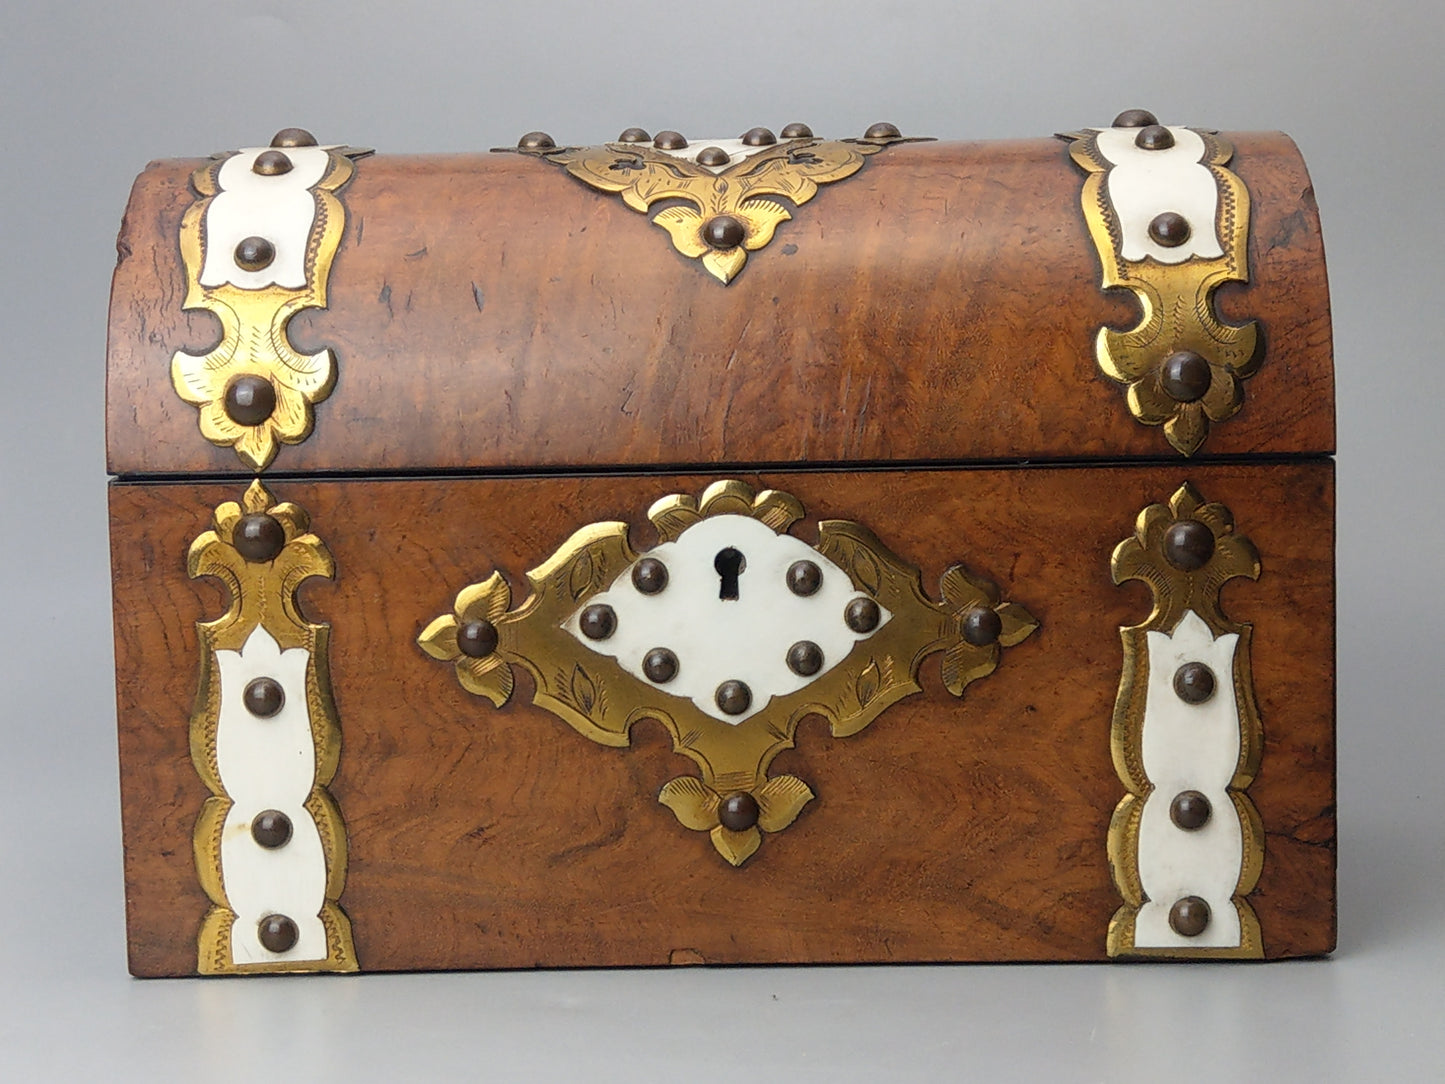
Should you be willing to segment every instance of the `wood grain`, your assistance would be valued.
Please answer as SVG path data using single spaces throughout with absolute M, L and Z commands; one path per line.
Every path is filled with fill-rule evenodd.
M 332 623 L 331 667 L 345 744 L 334 792 L 349 830 L 350 876 L 343 898 L 364 970 L 759 962 L 1103 959 L 1106 924 L 1118 904 L 1104 857 L 1108 816 L 1123 792 L 1109 757 L 1109 727 L 1122 659 L 1118 630 L 1148 613 L 1143 585 L 1112 586 L 1108 556 L 1145 504 L 1165 500 L 1183 480 L 1228 506 L 1262 555 L 1264 575 L 1226 586 L 1226 612 L 1254 625 L 1253 667 L 1266 739 L 1262 771 L 1250 791 L 1267 827 L 1267 858 L 1254 902 L 1269 957 L 1328 953 L 1335 943 L 1333 463 L 1323 460 L 1284 464 L 765 473 L 739 477 L 795 494 L 814 517 L 855 519 L 873 527 L 891 549 L 922 568 L 929 591 L 953 561 L 990 576 L 1041 619 L 1041 628 L 957 702 L 942 689 L 936 657 L 923 665 L 924 693 L 892 707 L 861 735 L 837 741 L 811 721 L 773 767 L 807 779 L 819 797 L 740 870 L 725 865 L 702 834 L 684 830 L 655 798 L 663 782 L 691 769 L 657 725 L 638 725 L 630 749 L 598 747 L 531 704 L 526 675 L 504 710 L 464 693 L 447 667 L 424 656 L 414 638 L 462 586 L 502 570 L 520 603 L 524 574 L 586 521 L 629 519 L 637 546 L 653 542 L 642 512 L 656 497 L 698 492 L 717 475 L 268 482 L 276 498 L 300 502 L 336 558 L 336 582 L 310 581 L 301 598 L 309 619 Z M 197 927 L 207 907 L 192 866 L 190 832 L 206 793 L 187 756 L 187 730 L 198 660 L 194 623 L 225 608 L 218 583 L 186 579 L 183 555 L 217 503 L 240 496 L 239 483 L 113 484 L 111 492 L 120 745 L 131 969 L 140 976 L 193 973 Z M 815 518 L 794 531 L 815 538 Z
M 1138 309 L 1127 291 L 1106 296 L 1079 204 L 1083 177 L 1058 139 L 1011 142 L 903 144 L 874 155 L 858 175 L 820 190 L 726 288 L 672 248 L 665 230 L 546 162 L 515 154 L 365 158 L 342 196 L 350 215 L 331 279 L 330 309 L 299 314 L 291 338 L 304 353 L 334 347 L 339 379 L 307 443 L 282 449 L 272 472 L 802 464 L 1173 457 L 1160 430 L 1135 423 L 1117 386 L 1097 371 L 1091 342 L 1099 326 L 1130 326 Z M 1200 456 L 1332 452 L 1334 407 L 1329 303 L 1317 210 L 1303 160 L 1285 135 L 1236 134 L 1233 167 L 1252 191 L 1251 285 L 1223 287 L 1217 298 L 1226 320 L 1260 320 L 1268 353 L 1238 416 L 1214 427 Z M 177 398 L 168 380 L 172 352 L 209 350 L 220 330 L 210 313 L 183 314 L 184 281 L 177 238 L 196 159 L 154 163 L 137 179 L 120 236 L 109 333 L 108 450 L 111 473 L 244 473 L 234 453 L 199 438 L 195 409 Z

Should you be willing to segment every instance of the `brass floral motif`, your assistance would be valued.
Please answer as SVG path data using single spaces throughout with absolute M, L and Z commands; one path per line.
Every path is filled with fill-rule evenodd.
M 686 828 L 708 832 L 715 849 L 734 866 L 742 865 L 758 848 L 763 834 L 784 830 L 814 795 L 807 783 L 790 775 L 768 776 L 768 766 L 779 752 L 792 746 L 799 719 L 814 712 L 828 719 L 835 738 L 858 733 L 895 702 L 921 690 L 917 677 L 925 656 L 942 651 L 944 684 L 955 697 L 998 666 L 1003 648 L 1021 643 L 1038 625 L 1023 606 L 1001 600 L 996 588 L 954 565 L 943 574 L 941 603 L 924 594 L 920 571 L 890 552 L 867 528 L 849 521 L 823 520 L 814 549 L 847 573 L 853 585 L 893 616 L 832 668 L 798 691 L 772 698 L 763 709 L 733 726 L 710 716 L 688 699 L 668 693 L 633 676 L 612 657 L 587 650 L 563 627 L 570 614 L 619 579 L 640 555 L 629 545 L 627 523 L 599 522 L 578 530 L 549 559 L 527 574 L 529 594 L 513 611 L 510 590 L 500 573 L 460 591 L 451 610 L 429 623 L 417 642 L 431 657 L 453 664 L 462 687 L 502 708 L 512 695 L 514 664 L 524 667 L 535 681 L 534 701 L 597 744 L 628 746 L 630 727 L 641 718 L 659 719 L 672 736 L 675 751 L 696 763 L 700 777 L 683 776 L 665 783 L 658 797 Z M 670 542 L 704 518 L 726 514 L 752 517 L 783 536 L 805 513 L 795 498 L 775 490 L 756 492 L 737 480 L 710 485 L 701 496 L 675 495 L 656 502 L 647 513 L 662 542 Z M 462 653 L 457 630 L 484 620 L 495 630 L 495 647 L 480 658 Z M 719 810 L 725 799 L 748 794 L 757 806 L 756 824 L 737 829 L 724 825 Z M 962 635 L 965 616 L 984 609 L 997 614 L 997 639 L 977 646 Z
M 1194 256 L 1178 264 L 1164 264 L 1151 257 L 1133 261 L 1122 256 L 1121 229 L 1108 193 L 1107 176 L 1113 167 L 1097 148 L 1097 129 L 1065 134 L 1072 158 L 1086 173 L 1081 199 L 1084 216 L 1102 266 L 1103 288 L 1125 287 L 1137 295 L 1142 311 L 1139 324 L 1124 331 L 1101 327 L 1095 339 L 1096 362 L 1108 378 L 1125 385 L 1128 409 L 1143 425 L 1162 426 L 1168 442 L 1186 457 L 1202 446 L 1212 422 L 1224 422 L 1240 410 L 1244 397 L 1242 382 L 1255 373 L 1263 356 L 1256 321 L 1237 326 L 1223 322 L 1214 305 L 1214 293 L 1222 284 L 1249 281 L 1247 244 L 1250 224 L 1250 195 L 1242 179 L 1225 167 L 1235 153 L 1232 144 L 1216 133 L 1194 129 L 1205 145 L 1204 165 L 1215 180 L 1219 195 L 1216 228 L 1223 255 L 1213 258 Z M 1209 385 L 1200 398 L 1183 403 L 1167 393 L 1161 379 L 1164 361 L 1180 350 L 1196 352 L 1209 364 Z
M 613 143 L 600 146 L 526 149 L 522 151 L 555 163 L 587 185 L 604 192 L 620 194 L 627 206 L 646 215 L 658 201 L 679 200 L 684 203 L 664 208 L 651 217 L 653 222 L 668 232 L 678 253 L 701 261 L 706 270 L 726 286 L 744 268 L 748 254 L 769 244 L 778 225 L 792 217 L 788 204 L 798 207 L 812 199 L 821 185 L 840 181 L 859 171 L 870 156 L 905 138 L 885 137 L 834 141 L 811 138 L 785 140 L 718 171 L 637 143 Z M 709 243 L 703 231 L 710 222 L 731 217 L 743 228 L 738 242 L 721 248 Z
M 215 620 L 196 624 L 202 648 L 199 690 L 190 726 L 190 747 L 193 764 L 212 795 L 204 802 L 193 836 L 197 874 L 212 905 L 203 921 L 198 941 L 198 970 L 203 974 L 358 970 L 349 919 L 338 904 L 346 879 L 347 837 L 341 814 L 327 787 L 337 772 L 342 738 L 330 687 L 328 659 L 329 626 L 306 622 L 295 597 L 302 582 L 312 576 L 334 577 L 334 562 L 325 544 L 310 530 L 308 513 L 290 502 L 276 504 L 258 479 L 250 485 L 241 502 L 225 502 L 215 509 L 212 527 L 193 540 L 186 564 L 190 577 L 215 576 L 224 582 L 231 598 L 227 612 Z M 221 828 L 233 803 L 223 784 L 217 745 L 221 705 L 221 687 L 217 651 L 240 651 L 258 627 L 270 635 L 281 649 L 300 648 L 307 650 L 306 702 L 315 752 L 314 784 L 304 807 L 316 823 L 326 864 L 325 901 L 319 916 L 326 932 L 327 955 L 324 960 L 234 963 L 232 952 L 232 927 L 237 918 L 228 901 L 222 866 Z M 285 541 L 272 561 L 247 560 L 233 545 L 233 533 L 244 515 L 265 513 L 281 525 Z
M 1148 584 L 1153 596 L 1153 610 L 1142 624 L 1120 628 L 1125 657 L 1111 728 L 1111 749 L 1116 772 L 1128 791 L 1114 811 L 1108 832 L 1107 851 L 1114 883 L 1125 902 L 1110 921 L 1106 941 L 1109 955 L 1205 958 L 1260 958 L 1264 953 L 1258 919 L 1246 898 L 1255 888 L 1264 864 L 1264 833 L 1260 815 L 1246 792 L 1258 772 L 1263 751 L 1263 729 L 1255 699 L 1250 664 L 1251 625 L 1230 620 L 1219 606 L 1223 584 L 1237 577 L 1257 579 L 1262 571 L 1258 552 L 1249 539 L 1236 533 L 1231 512 L 1221 503 L 1207 503 L 1188 482 L 1174 493 L 1167 505 L 1151 504 L 1139 515 L 1134 534 L 1114 548 L 1110 567 L 1115 585 L 1135 579 Z M 1239 818 L 1244 852 L 1233 899 L 1240 921 L 1241 941 L 1237 947 L 1161 948 L 1135 947 L 1135 921 L 1146 899 L 1138 865 L 1140 820 L 1145 799 L 1155 790 L 1144 769 L 1143 734 L 1149 672 L 1148 632 L 1170 633 L 1191 610 L 1215 634 L 1238 634 L 1232 678 L 1240 728 L 1240 755 L 1227 791 Z M 1167 530 L 1183 520 L 1204 524 L 1214 538 L 1213 553 L 1201 567 L 1188 572 L 1171 563 L 1165 552 Z

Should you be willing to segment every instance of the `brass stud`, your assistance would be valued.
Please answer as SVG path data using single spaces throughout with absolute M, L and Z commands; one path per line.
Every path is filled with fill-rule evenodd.
M 1188 790 L 1176 795 L 1170 805 L 1170 817 L 1174 824 L 1182 830 L 1193 831 L 1200 829 L 1209 821 L 1212 814 L 1212 806 L 1207 796 L 1196 790 Z
M 666 565 L 659 559 L 648 557 L 641 560 L 633 567 L 631 579 L 636 590 L 645 595 L 656 595 L 665 589 L 669 581 L 669 576 Z
M 715 701 L 719 709 L 729 715 L 741 715 L 751 707 L 751 690 L 745 683 L 735 680 L 728 680 L 719 685 L 715 694 Z
M 292 918 L 279 914 L 269 914 L 258 923 L 258 937 L 262 945 L 269 951 L 276 954 L 284 953 L 294 947 L 299 939 L 299 930 Z
M 787 586 L 793 594 L 802 597 L 812 596 L 820 589 L 822 581 L 822 571 L 815 562 L 808 560 L 801 560 L 791 564 L 786 573 Z
M 812 129 L 806 124 L 799 122 L 788 123 L 782 130 L 780 134 L 782 139 L 809 139 L 815 137 Z
M 621 132 L 618 138 L 618 142 L 625 143 L 644 143 L 651 142 L 652 138 L 650 134 L 645 130 L 639 127 L 630 127 Z
M 777 138 L 769 129 L 762 127 L 754 127 L 742 135 L 741 141 L 745 146 L 756 147 L 767 146 L 776 144 Z
M 718 814 L 721 825 L 732 831 L 745 831 L 754 827 L 759 819 L 760 809 L 757 799 L 747 792 L 735 792 L 719 802 Z
M 654 683 L 663 684 L 671 681 L 677 674 L 679 667 L 677 656 L 671 651 L 665 648 L 655 648 L 648 652 L 643 661 L 643 671 L 647 678 Z
M 1113 127 L 1120 128 L 1141 128 L 1159 124 L 1156 116 L 1151 112 L 1141 109 L 1130 109 L 1118 114 L 1113 123 Z
M 253 513 L 243 516 L 237 523 L 232 534 L 232 545 L 247 561 L 259 563 L 272 561 L 279 555 L 286 543 L 284 527 L 276 518 L 266 513 Z
M 1002 632 L 1002 621 L 1000 616 L 993 608 L 985 606 L 977 606 L 970 609 L 963 617 L 961 632 L 963 639 L 972 645 L 980 647 L 991 645 L 997 642 Z
M 708 245 L 716 249 L 725 250 L 733 249 L 742 244 L 746 237 L 746 228 L 740 220 L 731 215 L 718 215 L 708 220 L 702 229 L 703 238 Z
M 550 135 L 541 131 L 533 131 L 525 134 L 518 140 L 517 148 L 528 150 L 547 150 L 556 148 L 556 143 Z
M 237 244 L 233 254 L 235 263 L 243 270 L 253 272 L 264 270 L 274 261 L 276 254 L 274 244 L 267 239 L 257 236 L 251 236 L 244 239 Z
M 1207 702 L 1214 694 L 1216 686 L 1216 678 L 1209 666 L 1199 662 L 1188 662 L 1178 668 L 1173 679 L 1173 687 L 1177 696 L 1186 703 L 1197 704 Z
M 472 620 L 461 623 L 457 630 L 457 645 L 462 654 L 472 658 L 483 658 L 489 656 L 496 650 L 499 640 L 499 634 L 495 625 L 489 620 Z
M 1163 541 L 1163 552 L 1169 563 L 1181 571 L 1192 572 L 1204 567 L 1212 557 L 1215 549 L 1215 539 L 1212 530 L 1205 524 L 1197 520 L 1181 520 L 1173 524 L 1166 530 Z
M 670 130 L 659 131 L 653 141 L 654 147 L 661 150 L 678 150 L 685 149 L 688 145 L 687 139 L 678 132 Z
M 258 677 L 249 682 L 243 691 L 242 701 L 245 708 L 250 714 L 258 718 L 272 718 L 281 711 L 285 702 L 284 690 L 280 683 L 269 677 Z
M 313 147 L 317 145 L 317 140 L 310 132 L 304 129 L 292 127 L 283 129 L 277 132 L 273 138 L 270 145 L 275 148 L 286 148 Z
M 253 162 L 252 171 L 260 176 L 273 176 L 284 175 L 292 170 L 293 164 L 289 156 L 279 150 L 271 149 L 262 152 L 256 156 Z
M 822 669 L 824 658 L 821 648 L 813 641 L 801 641 L 792 645 L 787 652 L 786 661 L 790 670 L 799 676 L 810 677 L 816 674 Z
M 251 834 L 254 840 L 259 846 L 269 849 L 275 849 L 285 846 L 292 838 L 293 826 L 289 816 L 277 810 L 271 809 L 258 814 L 251 823 Z
M 1181 246 L 1189 240 L 1192 231 L 1186 219 L 1176 212 L 1168 211 L 1158 215 L 1149 223 L 1148 232 L 1151 239 L 1161 246 L 1171 248 Z
M 896 125 L 886 122 L 879 122 L 870 126 L 864 133 L 864 138 L 872 140 L 894 139 L 901 138 L 901 132 Z
M 1162 364 L 1160 372 L 1161 385 L 1166 394 L 1176 401 L 1182 403 L 1196 402 L 1207 393 L 1212 381 L 1212 373 L 1209 363 L 1203 356 L 1192 350 L 1180 350 L 1169 355 Z
M 603 640 L 612 636 L 616 629 L 617 621 L 616 614 L 611 606 L 604 604 L 593 604 L 585 608 L 580 615 L 579 626 L 583 635 L 592 640 Z
M 719 167 L 728 165 L 732 157 L 722 148 L 710 145 L 699 152 L 695 159 L 698 164 L 708 167 Z
M 1135 144 L 1138 148 L 1151 151 L 1171 149 L 1175 144 L 1175 139 L 1169 128 L 1158 124 L 1151 124 L 1140 129 L 1135 138 Z
M 238 425 L 249 426 L 260 425 L 269 419 L 274 412 L 277 400 L 274 386 L 269 379 L 255 374 L 243 374 L 231 380 L 224 390 L 223 404 L 226 415 Z
M 857 598 L 849 602 L 845 610 L 844 619 L 848 627 L 856 633 L 867 633 L 873 631 L 878 625 L 881 619 L 881 612 L 876 602 L 868 598 Z
M 1169 912 L 1169 925 L 1178 935 L 1186 937 L 1196 937 L 1204 932 L 1210 921 L 1210 909 L 1207 901 L 1197 896 L 1188 896 L 1180 899 L 1174 903 Z

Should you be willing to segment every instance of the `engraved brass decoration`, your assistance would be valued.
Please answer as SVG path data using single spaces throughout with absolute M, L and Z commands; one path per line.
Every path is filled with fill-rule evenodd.
M 212 905 L 202 924 L 198 942 L 198 970 L 203 974 L 274 972 L 356 971 L 358 966 L 349 919 L 338 903 L 346 882 L 347 838 L 342 816 L 327 787 L 336 774 L 342 739 L 330 686 L 328 660 L 329 626 L 307 622 L 297 606 L 296 591 L 307 577 L 334 575 L 333 559 L 324 543 L 309 530 L 309 516 L 293 503 L 276 503 L 258 480 L 251 484 L 240 503 L 228 501 L 215 508 L 213 526 L 193 541 L 187 558 L 190 577 L 215 576 L 224 582 L 231 598 L 227 612 L 216 620 L 196 624 L 202 649 L 199 689 L 189 728 L 192 763 L 210 791 L 194 829 L 194 854 L 199 879 Z M 233 960 L 232 930 L 238 916 L 228 901 L 222 858 L 222 835 L 233 800 L 226 790 L 218 745 L 223 691 L 217 652 L 240 651 L 257 630 L 264 631 L 281 650 L 303 648 L 308 654 L 305 670 L 305 699 L 315 757 L 312 790 L 303 805 L 315 824 L 325 862 L 324 902 L 318 915 L 325 932 L 325 959 L 238 963 Z M 247 560 L 231 541 L 243 515 L 269 514 L 285 535 L 273 560 Z
M 523 149 L 527 153 L 553 162 L 587 185 L 604 192 L 620 194 L 626 206 L 646 215 L 658 201 L 683 201 L 658 211 L 651 220 L 668 232 L 678 253 L 701 261 L 706 270 L 726 286 L 746 265 L 748 254 L 769 244 L 778 225 L 793 217 L 783 198 L 796 208 L 812 199 L 820 186 L 843 180 L 862 169 L 867 158 L 893 143 L 911 141 L 898 136 L 833 141 L 811 138 L 785 140 L 718 171 L 640 144 L 612 143 L 599 146 Z M 703 231 L 711 224 L 732 219 L 742 230 L 721 247 L 710 243 Z
M 618 580 L 640 555 L 630 547 L 626 522 L 595 523 L 574 533 L 553 556 L 528 573 L 529 596 L 513 611 L 509 587 L 499 573 L 459 592 L 453 611 L 434 619 L 418 640 L 431 657 L 454 664 L 460 684 L 501 708 L 512 694 L 512 665 L 524 666 L 535 682 L 535 702 L 599 745 L 628 746 L 630 727 L 641 718 L 658 719 L 671 734 L 675 751 L 695 761 L 700 773 L 667 781 L 658 797 L 686 828 L 708 832 L 715 848 L 731 865 L 741 866 L 760 846 L 761 833 L 784 830 L 814 795 L 807 782 L 788 775 L 768 776 L 767 768 L 777 753 L 792 746 L 799 719 L 814 712 L 828 719 L 835 738 L 859 733 L 894 702 L 921 690 L 917 675 L 926 656 L 941 651 L 944 686 L 955 696 L 997 667 L 1003 647 L 1021 643 L 1038 625 L 1022 605 L 1001 601 L 997 589 L 954 565 L 942 575 L 940 603 L 924 595 L 919 571 L 889 551 L 868 529 L 854 522 L 823 520 L 814 549 L 847 573 L 853 585 L 893 616 L 833 667 L 796 692 L 774 697 L 763 709 L 732 726 L 700 710 L 692 701 L 649 685 L 623 668 L 616 659 L 587 650 L 563 626 L 571 613 Z M 685 530 L 710 516 L 749 516 L 784 536 L 805 512 L 792 496 L 771 489 L 758 493 L 739 481 L 722 481 L 707 487 L 700 499 L 680 494 L 657 501 L 647 514 L 663 543 L 675 541 Z M 458 644 L 458 627 L 485 620 L 495 631 L 495 647 L 480 658 L 464 654 Z M 964 616 L 986 610 L 997 615 L 997 638 L 979 646 L 963 637 Z M 756 825 L 735 830 L 721 822 L 720 805 L 749 795 L 756 806 Z
M 1120 628 L 1125 660 L 1111 728 L 1112 757 L 1119 777 L 1128 791 L 1113 813 L 1107 836 L 1107 851 L 1113 880 L 1124 902 L 1112 918 L 1107 931 L 1107 951 L 1111 957 L 1220 958 L 1262 958 L 1263 948 L 1260 924 L 1246 897 L 1255 889 L 1264 864 L 1264 832 L 1260 815 L 1246 792 L 1258 772 L 1263 751 L 1263 730 L 1254 694 L 1250 665 L 1251 625 L 1230 620 L 1219 606 L 1223 584 L 1237 577 L 1257 579 L 1262 571 L 1259 556 L 1250 539 L 1235 533 L 1233 516 L 1225 505 L 1206 502 L 1187 482 L 1174 493 L 1167 505 L 1151 504 L 1139 515 L 1134 534 L 1115 548 L 1110 567 L 1116 585 L 1134 579 L 1148 584 L 1153 596 L 1153 610 L 1142 624 Z M 1136 947 L 1134 924 L 1147 899 L 1139 867 L 1140 826 L 1145 800 L 1157 791 L 1146 774 L 1143 737 L 1149 673 L 1148 634 L 1172 632 L 1193 615 L 1202 620 L 1212 635 L 1237 634 L 1232 681 L 1240 732 L 1238 761 L 1226 792 L 1238 817 L 1242 849 L 1239 877 L 1231 900 L 1239 917 L 1240 944 L 1228 947 Z M 1214 538 L 1213 553 L 1198 569 L 1183 571 L 1166 556 L 1166 534 L 1172 525 L 1192 521 L 1205 525 Z
M 1205 441 L 1211 422 L 1223 422 L 1238 412 L 1244 400 L 1243 381 L 1255 373 L 1262 359 L 1258 325 L 1254 320 L 1238 326 L 1223 323 L 1215 307 L 1213 294 L 1222 284 L 1249 281 L 1247 244 L 1250 224 L 1250 195 L 1242 179 L 1225 167 L 1235 153 L 1232 144 L 1216 133 L 1194 129 L 1206 148 L 1202 162 L 1218 187 L 1217 235 L 1222 254 L 1214 258 L 1195 256 L 1176 264 L 1163 263 L 1149 256 L 1136 260 L 1123 258 L 1121 228 L 1108 191 L 1107 177 L 1113 167 L 1099 150 L 1097 129 L 1065 134 L 1072 159 L 1087 173 L 1082 192 L 1082 210 L 1102 266 L 1103 288 L 1127 288 L 1137 296 L 1143 312 L 1137 325 L 1124 331 L 1100 327 L 1095 340 L 1096 363 L 1109 378 L 1126 386 L 1127 408 L 1144 425 L 1161 426 L 1170 445 L 1188 457 Z M 1208 387 L 1198 399 L 1184 402 L 1169 395 L 1161 379 L 1165 361 L 1180 351 L 1193 351 L 1209 365 Z
M 314 405 L 328 398 L 336 379 L 335 358 L 329 347 L 312 356 L 295 352 L 288 339 L 288 322 L 301 309 L 326 307 L 329 275 L 345 226 L 345 209 L 337 194 L 354 173 L 353 159 L 371 153 L 367 150 L 343 147 L 328 150 L 328 168 L 312 190 L 317 206 L 305 255 L 305 286 L 294 289 L 275 284 L 257 289 L 246 289 L 229 282 L 208 286 L 201 283 L 205 257 L 205 226 L 207 210 L 221 190 L 217 174 L 231 155 L 223 155 L 195 170 L 190 181 L 199 198 L 185 211 L 180 228 L 180 247 L 187 276 L 186 310 L 208 309 L 220 319 L 223 334 L 217 347 L 202 356 L 177 351 L 172 358 L 171 379 L 178 396 L 199 408 L 199 430 L 213 445 L 233 447 L 243 463 L 258 473 L 271 463 L 280 444 L 297 444 L 309 437 L 314 425 Z M 224 398 L 229 384 L 242 376 L 258 377 L 270 383 L 276 402 L 268 417 L 254 425 L 240 424 L 226 412 Z

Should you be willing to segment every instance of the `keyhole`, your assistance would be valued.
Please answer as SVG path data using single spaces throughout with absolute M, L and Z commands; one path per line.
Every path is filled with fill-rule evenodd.
M 715 558 L 714 567 L 720 578 L 720 587 L 719 598 L 723 600 L 737 600 L 739 596 L 739 577 L 746 567 L 746 562 L 742 553 L 734 548 L 729 547 L 720 551 Z

